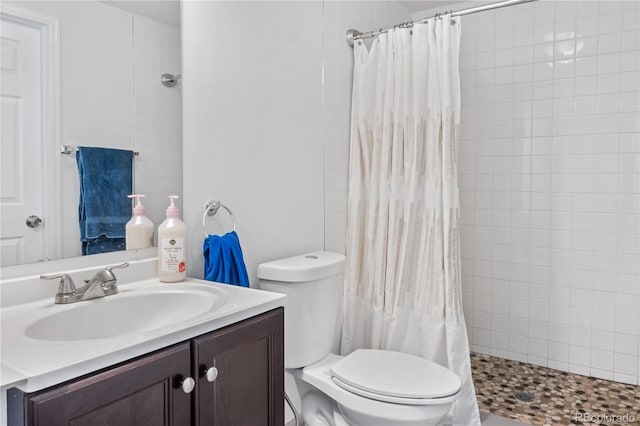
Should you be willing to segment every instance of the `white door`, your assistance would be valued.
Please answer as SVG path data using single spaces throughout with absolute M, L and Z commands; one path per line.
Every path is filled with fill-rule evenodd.
M 1 67 L 0 96 L 1 123 L 0 172 L 1 176 L 0 195 L 0 266 L 7 266 L 38 261 L 45 258 L 45 234 L 44 229 L 47 225 L 44 202 L 45 196 L 43 177 L 43 143 L 47 139 L 44 134 L 43 110 L 43 83 L 45 74 L 41 28 L 15 22 L 2 15 L 0 43 Z M 30 215 L 39 218 L 42 222 L 37 225 L 38 219 L 32 218 L 32 228 L 25 223 Z

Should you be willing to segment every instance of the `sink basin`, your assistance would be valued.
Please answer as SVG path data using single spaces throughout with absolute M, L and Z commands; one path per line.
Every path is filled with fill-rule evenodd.
M 108 338 L 144 332 L 173 325 L 177 322 L 184 322 L 216 309 L 224 304 L 226 298 L 221 293 L 209 291 L 174 291 L 169 290 L 153 293 L 141 292 L 123 293 L 89 301 L 65 305 L 63 310 L 45 316 L 29 325 L 24 332 L 26 336 L 33 339 L 49 341 L 72 341 Z
M 0 363 L 2 368 L 1 385 L 15 385 L 25 392 L 35 392 L 66 381 L 191 339 L 285 305 L 285 295 L 189 278 L 179 283 L 162 283 L 156 278 L 148 278 L 119 285 L 119 294 L 102 298 L 63 305 L 54 303 L 54 289 L 50 289 L 45 298 L 40 297 L 45 291 L 31 293 L 24 285 L 43 286 L 36 276 L 14 283 L 0 281 L 0 285 L 13 291 L 26 293 L 1 298 L 4 304 L 0 310 Z M 155 259 L 151 259 L 149 271 L 155 270 Z

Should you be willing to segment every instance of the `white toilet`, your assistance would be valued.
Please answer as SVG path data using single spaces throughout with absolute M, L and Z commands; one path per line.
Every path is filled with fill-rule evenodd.
M 302 399 L 302 414 L 307 425 L 348 425 L 371 426 L 438 425 L 449 411 L 452 403 L 459 397 L 461 386 L 460 378 L 449 370 L 431 361 L 415 356 L 393 351 L 361 349 L 343 357 L 331 353 L 338 314 L 337 309 L 341 287 L 340 283 L 345 256 L 328 252 L 314 252 L 258 265 L 258 277 L 262 289 L 286 294 L 285 321 L 285 367 L 296 379 Z

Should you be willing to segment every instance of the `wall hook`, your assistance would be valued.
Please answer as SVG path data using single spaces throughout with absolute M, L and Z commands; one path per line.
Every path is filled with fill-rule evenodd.
M 169 73 L 166 73 L 161 75 L 161 82 L 164 86 L 169 87 L 174 87 L 177 83 L 180 78 L 181 80 L 181 74 L 174 75 Z

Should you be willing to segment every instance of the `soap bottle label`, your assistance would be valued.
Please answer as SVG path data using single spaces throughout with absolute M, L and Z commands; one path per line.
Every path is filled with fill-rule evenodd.
M 184 238 L 168 237 L 170 238 L 162 238 L 160 243 L 161 245 L 161 272 L 183 272 L 186 270 L 186 266 L 184 256 Z

